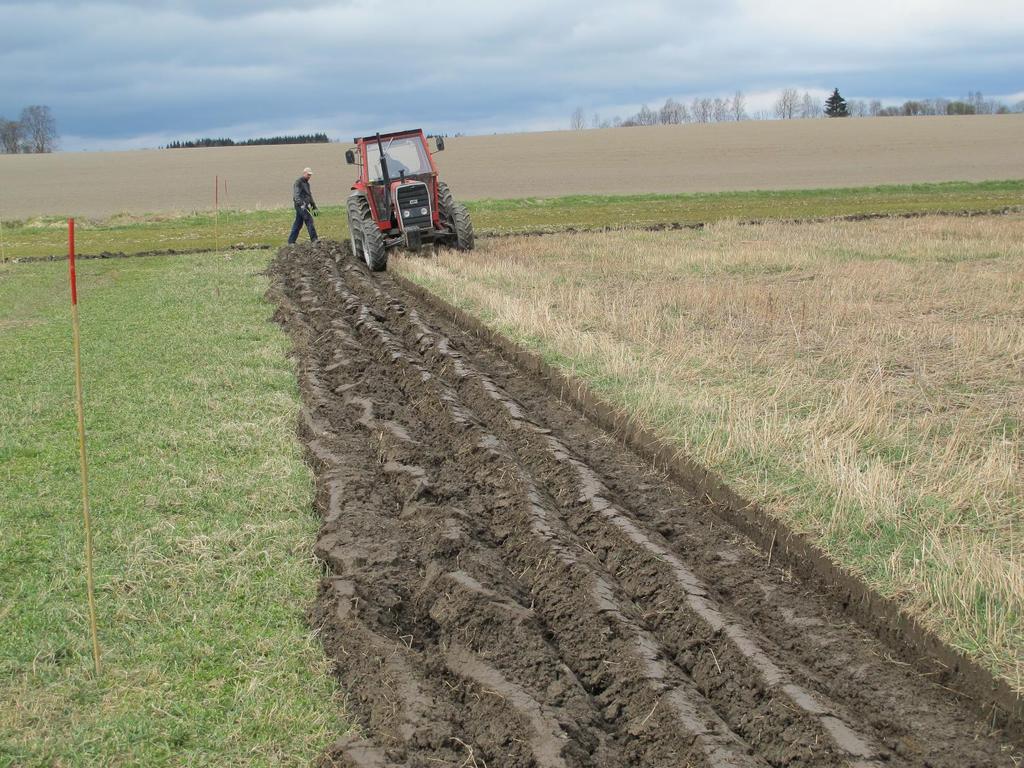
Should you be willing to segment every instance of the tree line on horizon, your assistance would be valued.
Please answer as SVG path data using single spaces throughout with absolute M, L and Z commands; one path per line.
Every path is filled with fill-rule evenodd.
M 18 120 L 8 120 L 0 115 L 0 153 L 9 154 L 51 153 L 56 149 L 59 137 L 55 119 L 49 107 L 44 105 L 32 105 L 23 109 Z
M 305 135 L 267 137 L 235 141 L 229 138 L 205 138 L 192 140 L 171 142 L 166 145 L 165 149 L 240 146 L 255 146 L 293 144 L 330 143 L 327 135 L 323 132 Z
M 965 99 L 953 100 L 943 98 L 908 100 L 900 105 L 884 105 L 881 100 L 846 100 L 839 96 L 838 89 L 823 103 L 806 91 L 801 95 L 796 88 L 787 88 L 782 91 L 771 110 L 760 110 L 752 114 L 748 113 L 746 97 L 742 90 L 737 90 L 732 97 L 694 97 L 688 105 L 670 97 L 660 109 L 653 109 L 644 104 L 638 112 L 624 119 L 618 116 L 608 119 L 595 112 L 588 123 L 584 107 L 577 107 L 570 116 L 570 129 L 602 128 L 723 122 L 749 120 L 794 119 L 808 119 L 824 117 L 870 117 L 946 115 L 1003 114 L 1024 111 L 1024 100 L 1011 107 L 994 99 L 986 99 L 981 92 L 970 92 Z M 837 96 L 846 110 L 830 109 L 829 102 Z

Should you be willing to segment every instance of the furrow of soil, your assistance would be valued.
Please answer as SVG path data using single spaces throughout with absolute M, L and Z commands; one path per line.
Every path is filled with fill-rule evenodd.
M 489 397 L 500 409 L 491 420 L 499 424 L 507 416 L 509 441 L 518 443 L 517 454 L 550 488 L 555 488 L 575 532 L 586 539 L 589 549 L 597 550 L 608 572 L 633 574 L 620 580 L 627 592 L 648 615 L 661 613 L 656 625 L 669 648 L 678 642 L 680 625 L 688 630 L 682 649 L 675 649 L 674 658 L 719 702 L 721 710 L 731 715 L 730 722 L 755 743 L 768 741 L 763 723 L 751 724 L 762 719 L 769 723 L 790 721 L 789 711 L 804 714 L 803 733 L 796 740 L 791 732 L 789 740 L 828 745 L 830 735 L 837 750 L 848 757 L 869 758 L 876 752 L 838 716 L 834 705 L 826 706 L 793 680 L 762 650 L 760 642 L 738 623 L 728 620 L 709 596 L 707 587 L 668 549 L 659 533 L 646 533 L 610 500 L 611 494 L 600 478 L 571 452 L 564 442 L 524 417 L 523 409 L 501 390 L 488 376 L 467 366 L 444 338 L 434 339 L 414 309 L 409 313 L 422 352 L 430 348 L 439 358 L 452 358 L 455 372 L 484 411 Z M 748 683 L 749 691 L 727 683 L 720 661 L 739 673 L 731 676 Z M 752 698 L 759 701 L 760 715 L 751 713 L 745 703 Z M 674 606 L 669 620 L 657 605 L 667 603 Z M 787 713 L 779 718 L 780 708 Z
M 377 319 L 379 313 L 363 304 L 338 280 L 333 280 L 334 298 L 356 318 L 356 325 L 384 360 L 396 364 L 400 382 L 404 380 L 407 393 L 418 385 L 432 390 L 430 401 L 442 407 L 425 413 L 435 433 L 448 436 L 449 454 L 458 457 L 460 466 L 470 466 L 483 455 L 491 479 L 479 478 L 482 486 L 491 485 L 496 502 L 486 503 L 487 519 L 501 522 L 490 532 L 504 541 L 501 556 L 506 567 L 530 587 L 533 606 L 545 624 L 556 629 L 554 634 L 569 641 L 558 648 L 572 673 L 579 672 L 588 688 L 604 691 L 618 682 L 609 678 L 603 660 L 619 657 L 628 669 L 632 690 L 618 694 L 638 702 L 631 713 L 618 709 L 605 711 L 613 720 L 635 719 L 642 713 L 653 713 L 661 696 L 670 690 L 671 681 L 656 643 L 625 616 L 606 581 L 593 575 L 593 570 L 576 571 L 583 549 L 578 542 L 570 542 L 558 522 L 554 506 L 521 470 L 518 461 L 506 451 L 503 443 L 488 431 L 463 407 L 457 394 L 404 349 L 400 342 Z M 727 764 L 740 765 L 755 764 L 744 757 L 748 747 L 717 737 L 696 719 L 671 721 L 673 708 L 668 708 L 662 717 L 651 721 L 651 732 L 637 741 L 654 743 L 645 745 L 648 753 L 653 747 L 670 759 L 687 748 L 669 733 L 681 730 L 701 752 L 724 754 L 732 744 L 734 754 Z M 520 641 L 511 650 L 512 656 L 493 648 L 481 649 L 491 658 L 499 660 L 512 675 L 521 674 L 520 668 L 508 669 L 508 661 L 530 644 Z M 522 680 L 541 696 L 552 690 L 550 681 Z M 532 751 L 539 765 L 552 750 L 545 748 Z M 603 626 L 607 642 L 593 636 L 593 626 Z M 622 756 L 606 755 L 597 764 L 622 761 Z M 684 695 L 678 684 L 671 701 L 678 702 Z M 508 514 L 520 522 L 506 531 Z M 517 492 L 504 500 L 510 485 L 518 486 Z M 539 654 L 529 656 L 529 663 L 536 665 Z M 603 650 L 596 657 L 592 652 L 595 645 Z M 665 729 L 653 729 L 668 718 Z M 396 457 L 388 455 L 389 465 Z
M 838 608 L 773 566 L 689 493 L 656 473 L 477 340 L 437 317 L 385 275 L 371 275 L 333 243 L 282 249 L 271 269 L 278 318 L 292 334 L 304 403 L 300 432 L 317 478 L 317 506 L 324 520 L 316 551 L 327 568 L 312 616 L 344 687 L 357 728 L 331 747 L 324 762 L 344 766 L 668 766 L 1013 765 L 1014 746 L 972 718 L 968 707 L 910 669 L 888 660 L 886 649 L 843 618 Z

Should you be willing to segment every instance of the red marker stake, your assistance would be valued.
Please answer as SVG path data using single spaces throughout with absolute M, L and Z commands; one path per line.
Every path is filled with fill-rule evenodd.
M 88 604 L 95 673 L 100 674 L 100 658 L 94 592 L 93 563 L 93 548 L 88 490 L 88 475 L 86 455 L 82 377 L 81 371 L 79 318 L 77 300 L 77 285 L 75 265 L 74 219 L 68 219 L 69 252 L 69 271 L 70 277 L 76 389 L 76 406 L 78 425 L 83 506 L 83 513 L 86 541 L 86 561 Z

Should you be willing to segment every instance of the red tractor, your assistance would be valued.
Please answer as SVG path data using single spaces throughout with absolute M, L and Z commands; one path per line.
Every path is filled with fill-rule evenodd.
M 438 181 L 438 172 L 423 131 L 418 129 L 355 139 L 356 149 L 346 151 L 346 162 L 360 166 L 360 174 L 347 201 L 347 214 L 353 253 L 373 271 L 386 270 L 389 249 L 402 246 L 415 251 L 425 244 L 437 243 L 464 250 L 474 248 L 474 235 L 471 221 L 465 206 L 455 202 L 446 183 Z M 444 138 L 436 137 L 437 152 L 444 149 Z

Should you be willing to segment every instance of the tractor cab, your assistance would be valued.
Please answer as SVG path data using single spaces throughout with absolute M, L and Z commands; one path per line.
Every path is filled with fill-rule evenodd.
M 355 139 L 361 173 L 352 189 L 367 191 L 372 213 L 383 233 L 405 238 L 407 247 L 418 247 L 418 243 L 410 243 L 408 234 L 429 225 L 437 225 L 437 170 L 422 130 L 418 130 Z
M 346 151 L 346 162 L 359 166 L 359 176 L 353 185 L 348 204 L 348 215 L 353 251 L 375 270 L 386 268 L 386 253 L 389 248 L 401 246 L 417 251 L 424 243 L 439 243 L 467 250 L 473 247 L 472 227 L 464 207 L 454 201 L 446 184 L 438 181 L 438 172 L 425 135 L 421 129 L 355 138 L 355 149 Z M 437 152 L 444 149 L 443 137 L 435 137 Z
M 403 179 L 408 177 L 428 175 L 432 176 L 436 174 L 431 155 L 419 137 L 407 136 L 398 136 L 382 141 L 387 170 L 391 179 Z M 367 173 L 368 181 L 383 183 L 385 177 L 380 145 L 375 142 L 365 144 Z

